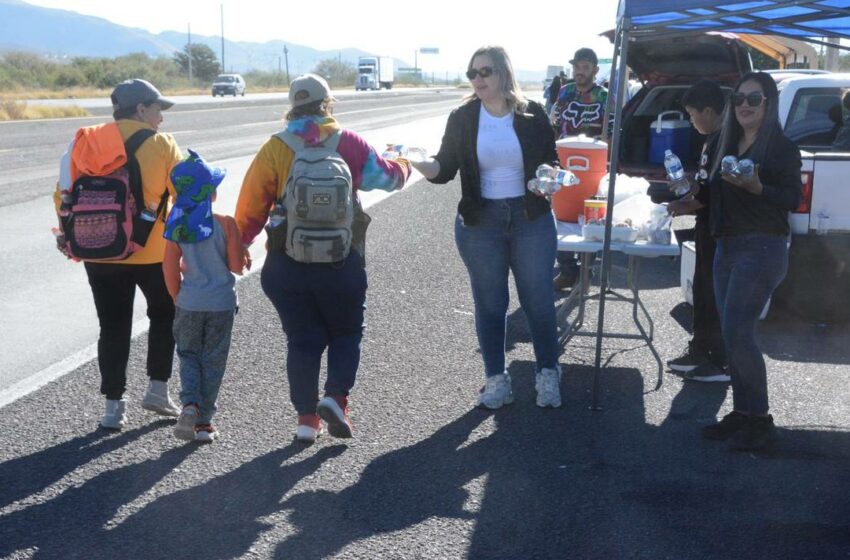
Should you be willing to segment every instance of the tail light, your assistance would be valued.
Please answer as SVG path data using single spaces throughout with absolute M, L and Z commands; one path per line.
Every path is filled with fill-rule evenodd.
M 813 188 L 813 172 L 801 172 L 802 190 L 802 201 L 798 208 L 793 213 L 807 214 L 810 213 Z

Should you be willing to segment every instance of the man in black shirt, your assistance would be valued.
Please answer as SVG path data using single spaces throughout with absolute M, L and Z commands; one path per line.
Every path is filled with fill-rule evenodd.
M 702 134 L 707 136 L 702 151 L 692 193 L 668 204 L 668 212 L 673 215 L 692 214 L 696 215 L 695 238 L 696 259 L 693 282 L 693 337 L 682 355 L 667 362 L 669 368 L 683 373 L 685 379 L 706 382 L 728 382 L 730 377 L 726 370 L 726 357 L 721 334 L 719 315 L 715 301 L 713 281 L 713 263 L 716 244 L 710 230 L 708 176 L 716 147 L 725 101 L 724 94 L 717 83 L 707 80 L 702 80 L 690 88 L 683 96 L 682 103 L 691 118 L 692 125 Z

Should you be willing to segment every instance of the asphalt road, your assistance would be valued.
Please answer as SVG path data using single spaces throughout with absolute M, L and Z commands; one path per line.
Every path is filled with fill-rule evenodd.
M 144 389 L 144 340 L 136 340 L 131 353 L 130 426 L 114 435 L 95 428 L 102 408 L 96 364 L 90 363 L 0 411 L 0 558 L 197 558 L 356 559 L 551 558 L 846 558 L 850 553 L 850 404 L 847 399 L 848 330 L 796 324 L 778 315 L 763 325 L 773 407 L 782 439 L 771 454 L 738 454 L 698 437 L 699 428 L 730 409 L 726 386 L 685 384 L 666 372 L 660 379 L 649 349 L 633 341 L 604 341 L 601 413 L 589 411 L 594 344 L 588 339 L 571 342 L 562 357 L 564 408 L 544 411 L 534 407 L 533 355 L 523 314 L 513 303 L 508 320 L 508 362 L 518 400 L 495 414 L 471 408 L 482 377 L 467 279 L 453 243 L 452 224 L 460 187 L 419 183 L 373 207 L 368 246 L 369 295 L 362 365 L 352 400 L 356 439 L 346 442 L 325 437 L 306 449 L 291 442 L 296 416 L 288 401 L 284 336 L 255 274 L 238 286 L 241 305 L 216 420 L 223 437 L 211 446 L 184 445 L 171 437 L 171 422 L 148 415 L 137 406 Z M 688 311 L 680 304 L 677 261 L 657 258 L 642 266 L 642 294 L 656 322 L 656 349 L 666 358 L 682 350 Z M 628 306 L 608 303 L 608 325 L 620 329 L 629 327 Z
M 355 439 L 346 442 L 325 437 L 309 448 L 291 442 L 296 416 L 289 403 L 285 371 L 285 337 L 255 274 L 238 284 L 240 307 L 216 421 L 223 437 L 211 446 L 186 445 L 171 436 L 171 423 L 143 412 L 138 405 L 144 391 L 145 338 L 135 339 L 131 353 L 128 428 L 118 434 L 96 429 L 102 407 L 96 363 L 90 361 L 0 411 L 0 559 L 342 558 L 361 559 L 765 558 L 850 558 L 850 426 L 848 326 L 806 325 L 776 308 L 761 326 L 761 341 L 767 358 L 772 409 L 781 437 L 774 451 L 758 454 L 729 453 L 722 444 L 700 439 L 698 429 L 729 410 L 731 397 L 725 385 L 684 384 L 677 376 L 659 372 L 649 349 L 639 341 L 604 340 L 601 412 L 589 411 L 595 341 L 573 340 L 562 355 L 564 408 L 554 411 L 534 407 L 534 361 L 527 327 L 514 293 L 508 319 L 508 368 L 514 380 L 517 402 L 494 414 L 471 408 L 484 375 L 475 337 L 468 281 L 451 234 L 460 184 L 437 186 L 420 182 L 372 206 L 367 259 L 369 287 L 362 365 L 352 399 Z M 683 350 L 690 310 L 681 302 L 677 259 L 647 260 L 642 267 L 641 294 L 655 322 L 655 348 L 665 360 Z M 617 331 L 630 328 L 629 306 L 608 302 L 606 324 Z M 625 286 L 618 272 L 613 287 Z

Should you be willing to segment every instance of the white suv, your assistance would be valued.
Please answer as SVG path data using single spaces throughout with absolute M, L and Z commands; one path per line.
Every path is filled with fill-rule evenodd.
M 224 96 L 226 93 L 234 96 L 240 95 L 244 97 L 246 86 L 244 78 L 238 74 L 222 74 L 217 76 L 212 85 L 212 96 L 214 97 L 218 95 Z

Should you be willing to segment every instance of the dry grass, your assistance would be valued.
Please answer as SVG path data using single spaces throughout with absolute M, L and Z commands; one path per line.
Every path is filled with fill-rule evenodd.
M 88 116 L 91 114 L 84 109 L 75 105 L 63 106 L 49 106 L 31 105 L 25 102 L 9 101 L 2 101 L 0 104 L 0 121 L 40 119 L 48 119 L 72 117 Z

